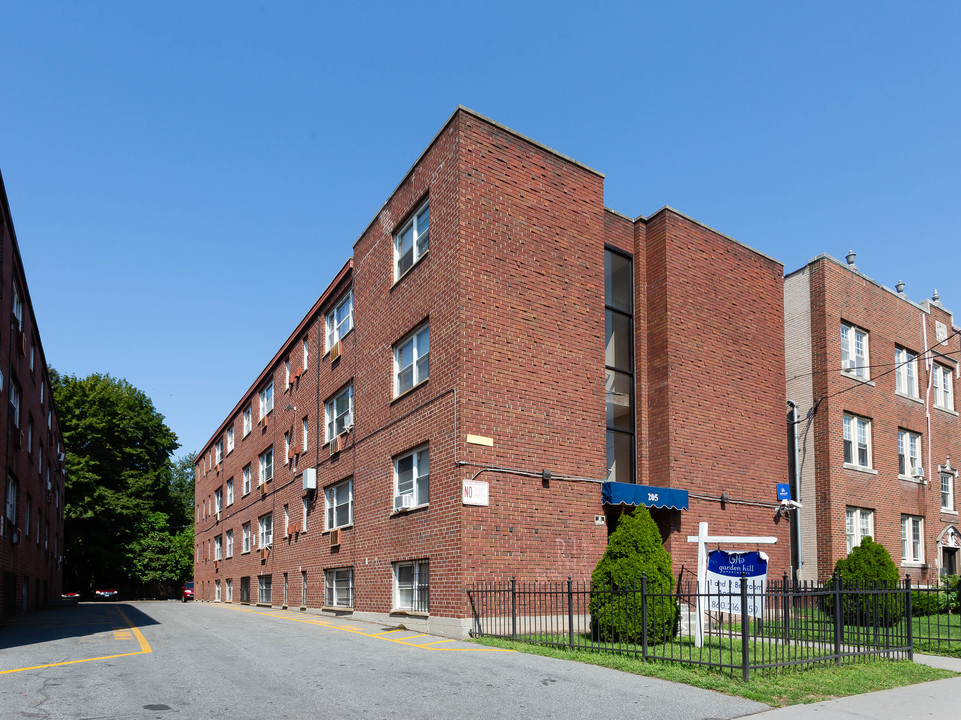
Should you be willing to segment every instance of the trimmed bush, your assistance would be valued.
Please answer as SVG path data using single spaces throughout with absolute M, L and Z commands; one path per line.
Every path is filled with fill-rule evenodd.
M 885 548 L 870 537 L 866 537 L 848 556 L 838 559 L 835 566 L 835 577 L 827 581 L 826 587 L 833 590 L 835 578 L 840 578 L 842 593 L 842 610 L 844 623 L 851 625 L 893 625 L 900 621 L 904 612 L 904 599 L 902 595 L 871 593 L 872 590 L 894 589 L 900 586 L 899 570 Z M 825 611 L 833 613 L 834 595 L 828 595 L 825 600 Z
M 622 514 L 609 540 L 608 547 L 593 572 L 590 608 L 593 637 L 599 641 L 640 643 L 643 635 L 642 604 L 641 592 L 643 576 L 647 577 L 647 642 L 652 645 L 668 640 L 676 633 L 679 620 L 678 602 L 672 595 L 673 585 L 671 556 L 664 548 L 657 526 L 646 507 L 638 506 L 632 515 Z

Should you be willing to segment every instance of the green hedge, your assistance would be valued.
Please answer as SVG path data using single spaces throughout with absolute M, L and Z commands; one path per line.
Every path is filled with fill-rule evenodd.
M 904 596 L 900 594 L 880 594 L 869 592 L 873 590 L 893 589 L 900 586 L 899 570 L 885 548 L 866 536 L 859 545 L 846 557 L 841 558 L 836 562 L 834 575 L 825 585 L 831 590 L 836 580 L 841 582 L 843 622 L 849 625 L 893 625 L 900 621 L 904 614 Z M 835 598 L 829 594 L 825 599 L 825 611 L 833 614 Z

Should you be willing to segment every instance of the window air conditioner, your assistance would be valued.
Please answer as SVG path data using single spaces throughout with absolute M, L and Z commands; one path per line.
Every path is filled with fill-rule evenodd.
M 842 364 L 842 369 L 846 371 L 851 371 L 857 369 L 857 364 L 856 360 L 852 359 L 845 359 Z
M 216 521 L 219 522 L 221 521 L 221 513 L 219 510 L 216 514 Z
M 352 413 L 347 413 L 344 418 L 344 433 L 348 433 L 352 430 L 354 425 L 353 420 Z
M 308 468 L 304 470 L 302 478 L 303 488 L 304 491 L 312 490 L 317 491 L 317 474 L 315 468 Z
M 401 511 L 408 510 L 414 507 L 414 495 L 411 493 L 406 493 L 404 494 L 396 495 L 394 499 L 394 511 Z
M 917 465 L 912 472 L 912 476 L 916 478 L 924 478 L 924 468 Z
M 340 545 L 341 541 L 341 530 L 338 528 L 330 530 L 330 544 L 332 547 Z
M 330 350 L 330 358 L 331 362 L 336 361 L 341 356 L 341 351 L 340 340 L 334 343 Z

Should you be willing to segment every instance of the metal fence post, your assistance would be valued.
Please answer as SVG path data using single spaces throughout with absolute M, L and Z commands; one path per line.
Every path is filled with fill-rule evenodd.
M 742 653 L 742 676 L 744 682 L 749 682 L 750 674 L 748 642 L 749 633 L 747 579 L 745 574 L 742 570 L 740 586 L 741 606 L 741 631 Z
M 908 660 L 914 661 L 913 632 L 913 610 L 912 603 L 911 580 L 911 576 L 905 576 L 905 583 L 906 596 L 905 600 L 906 606 L 907 629 Z
M 842 594 L 841 587 L 842 577 L 836 573 L 833 576 L 834 604 L 834 651 L 836 659 L 836 663 L 839 667 L 841 663 L 841 640 L 843 632 L 842 617 Z
M 511 606 L 512 624 L 511 639 L 516 641 L 517 637 L 517 610 L 516 577 L 511 577 Z
M 642 659 L 648 661 L 648 615 L 647 592 L 647 580 L 646 573 L 642 573 L 641 582 L 641 633 Z
M 784 572 L 783 577 L 783 583 L 782 587 L 783 593 L 783 599 L 782 606 L 784 630 L 784 638 L 785 642 L 790 642 L 790 604 L 788 584 L 789 580 L 789 576 L 787 572 Z
M 567 583 L 568 607 L 568 643 L 569 649 L 573 650 L 574 646 L 574 624 L 573 599 L 572 578 L 569 576 Z

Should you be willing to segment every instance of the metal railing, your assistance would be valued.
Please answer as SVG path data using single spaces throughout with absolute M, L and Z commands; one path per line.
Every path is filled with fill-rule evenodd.
M 961 590 L 952 591 L 943 587 L 913 588 L 909 578 L 891 588 L 877 583 L 856 585 L 836 577 L 823 584 L 789 582 L 786 573 L 782 580 L 753 585 L 750 580 L 733 579 L 730 585 L 701 591 L 681 574 L 681 582 L 657 584 L 643 577 L 635 587 L 610 582 L 593 585 L 588 581 L 526 582 L 515 580 L 476 584 L 467 591 L 474 622 L 470 635 L 502 638 L 562 648 L 628 654 L 638 658 L 705 666 L 749 678 L 754 671 L 848 664 L 874 657 L 911 660 L 915 649 L 961 655 L 961 639 L 958 610 L 961 606 Z M 929 615 L 915 616 L 913 606 L 922 604 Z M 698 634 L 698 608 L 702 608 L 701 630 Z

